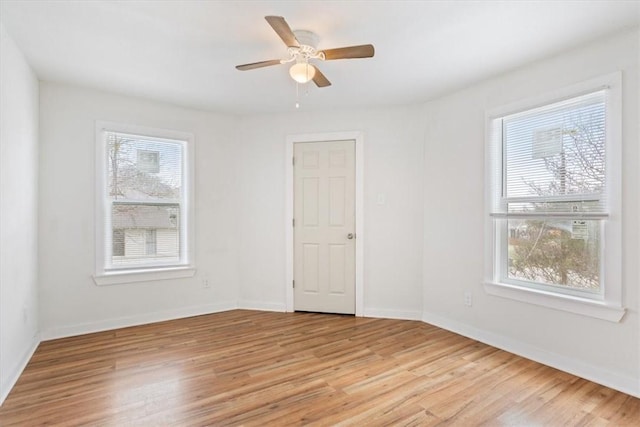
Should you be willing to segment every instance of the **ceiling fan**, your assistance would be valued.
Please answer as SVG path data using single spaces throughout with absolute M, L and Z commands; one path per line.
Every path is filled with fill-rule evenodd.
M 282 64 L 295 62 L 290 69 L 290 75 L 297 83 L 306 83 L 312 80 L 319 88 L 329 86 L 332 84 L 317 67 L 309 63 L 310 60 L 331 60 L 357 58 L 368 58 L 374 56 L 374 46 L 369 44 L 330 49 L 317 50 L 318 36 L 312 32 L 304 30 L 292 31 L 283 17 L 277 16 L 265 16 L 266 20 L 286 45 L 289 57 L 285 59 L 276 59 L 240 65 L 235 67 L 242 71 Z

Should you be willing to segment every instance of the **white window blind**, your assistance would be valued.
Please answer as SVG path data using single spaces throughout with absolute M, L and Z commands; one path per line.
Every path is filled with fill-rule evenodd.
M 187 265 L 186 253 L 185 203 L 185 141 L 166 139 L 108 131 L 104 131 L 105 149 L 104 209 L 104 271 Z
M 502 141 L 501 149 L 493 152 L 501 159 L 492 163 L 499 168 L 496 172 L 502 179 L 502 187 L 493 189 L 498 193 L 494 199 L 492 216 L 511 218 L 549 217 L 562 218 L 603 218 L 607 217 L 606 158 L 606 89 L 495 119 L 493 125 L 493 132 L 499 132 L 498 138 Z

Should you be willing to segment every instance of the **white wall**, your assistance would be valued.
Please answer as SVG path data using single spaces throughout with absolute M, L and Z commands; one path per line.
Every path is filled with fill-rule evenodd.
M 42 332 L 48 338 L 227 308 L 244 307 L 283 310 L 285 306 L 285 243 L 284 239 L 285 179 L 285 143 L 287 134 L 357 130 L 365 132 L 365 271 L 364 300 L 365 314 L 372 315 L 417 318 L 421 317 L 422 273 L 422 140 L 424 131 L 415 107 L 392 108 L 380 110 L 327 113 L 303 113 L 237 118 L 182 109 L 126 97 L 51 83 L 41 83 L 41 253 L 40 272 Z M 196 278 L 127 285 L 97 286 L 92 282 L 94 237 L 93 168 L 95 119 L 192 132 L 196 134 L 197 274 Z M 377 205 L 375 200 L 378 193 L 385 193 L 386 205 Z M 202 289 L 201 282 L 206 275 L 212 285 L 212 290 Z
M 631 32 L 592 44 L 506 74 L 429 103 L 423 113 L 429 124 L 425 145 L 424 234 L 424 300 L 425 320 L 451 329 L 628 392 L 640 395 L 640 331 L 638 286 L 640 282 L 639 253 L 638 96 L 638 67 L 639 57 L 638 32 Z M 481 285 L 483 279 L 484 219 L 484 115 L 486 110 L 616 71 L 623 71 L 623 280 L 624 304 L 629 310 L 620 324 L 486 295 Z M 473 292 L 473 307 L 464 307 L 463 300 L 464 291 Z
M 347 131 L 363 131 L 364 137 L 364 315 L 417 318 L 421 315 L 422 233 L 422 146 L 424 130 L 418 108 L 408 106 L 373 110 L 342 111 L 309 113 L 302 111 L 286 114 L 249 116 L 241 119 L 239 140 L 241 144 L 239 168 L 241 200 L 238 213 L 240 224 L 240 306 L 284 310 L 285 304 L 285 272 L 285 163 L 292 161 L 285 158 L 286 136 L 292 134 L 323 133 Z M 376 201 L 378 193 L 384 193 L 386 200 L 385 205 L 378 205 Z
M 38 203 L 38 83 L 36 77 L 13 41 L 0 22 L 0 242 L 0 405 L 7 395 L 38 344 L 38 294 L 37 281 L 38 241 L 37 217 Z
M 48 338 L 210 312 L 236 307 L 238 290 L 236 174 L 234 163 L 237 156 L 235 139 L 236 119 L 232 116 L 179 108 L 164 104 L 58 84 L 43 82 L 40 87 L 40 254 L 41 328 L 44 338 Z M 95 239 L 94 234 L 95 120 L 116 122 L 193 133 L 195 137 L 196 276 L 192 278 L 103 286 L 98 286 L 93 283 Z M 207 290 L 201 285 L 205 277 L 212 286 Z

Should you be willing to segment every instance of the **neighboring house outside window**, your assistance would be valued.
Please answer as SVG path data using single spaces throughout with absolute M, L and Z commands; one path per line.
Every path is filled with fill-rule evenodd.
M 123 125 L 102 123 L 98 132 L 97 174 L 98 180 L 97 213 L 98 236 L 96 261 L 97 265 L 96 278 L 117 274 L 122 277 L 123 273 L 131 272 L 138 274 L 136 281 L 140 279 L 139 274 L 148 271 L 172 270 L 175 278 L 175 269 L 193 268 L 192 251 L 193 238 L 191 205 L 192 169 L 191 151 L 192 137 L 186 134 L 177 136 L 172 132 L 135 128 Z
M 615 312 L 600 316 L 615 318 L 623 314 L 620 291 L 620 186 L 619 77 L 609 77 L 607 82 L 594 82 L 568 89 L 559 97 L 540 98 L 488 114 L 489 131 L 487 165 L 489 173 L 487 199 L 491 259 L 488 263 L 488 291 L 502 296 L 519 294 L 517 299 L 554 306 L 553 296 L 565 306 L 580 304 L 600 310 L 610 308 Z
M 141 206 L 129 205 L 117 205 L 113 211 L 112 220 L 115 235 L 116 231 L 122 234 L 122 252 L 113 254 L 113 264 L 118 265 L 124 265 L 137 262 L 177 258 L 180 250 L 180 235 L 178 219 L 179 208 L 171 206 L 161 206 L 145 205 Z

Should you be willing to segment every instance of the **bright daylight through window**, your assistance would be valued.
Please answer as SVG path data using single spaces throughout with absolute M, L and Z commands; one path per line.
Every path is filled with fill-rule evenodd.
M 154 270 L 189 266 L 188 235 L 188 171 L 187 152 L 188 140 L 174 139 L 119 131 L 107 128 L 100 131 L 98 163 L 98 185 L 101 194 L 98 203 L 98 220 L 101 230 L 98 245 L 98 261 L 102 267 L 101 273 Z
M 489 118 L 491 183 L 489 206 L 489 215 L 493 237 L 493 282 L 517 288 L 525 288 L 539 291 L 547 295 L 562 295 L 597 301 L 606 301 L 605 289 L 619 287 L 619 283 L 609 283 L 605 269 L 615 270 L 615 260 L 610 259 L 616 251 L 605 252 L 605 240 L 613 249 L 617 245 L 615 227 L 611 226 L 612 213 L 620 214 L 611 197 L 619 189 L 614 174 L 610 169 L 613 144 L 609 103 L 610 89 L 602 86 L 556 102 L 536 103 L 534 108 L 520 107 Z

